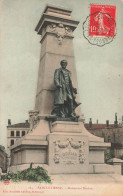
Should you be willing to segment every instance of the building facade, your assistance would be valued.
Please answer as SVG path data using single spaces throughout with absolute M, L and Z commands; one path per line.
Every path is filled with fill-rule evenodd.
M 0 167 L 2 171 L 2 172 L 6 172 L 7 170 L 8 161 L 7 154 L 5 151 L 5 147 L 1 145 L 0 146 Z
M 30 125 L 27 119 L 24 123 L 13 124 L 12 126 L 11 121 L 9 118 L 8 122 L 7 131 L 7 151 L 9 163 L 10 165 L 10 146 L 14 145 L 15 141 L 26 135 L 29 131 L 30 127 Z
M 89 123 L 86 123 L 84 124 L 87 130 L 92 134 L 96 136 L 104 138 L 104 142 L 108 142 L 111 143 L 111 149 L 110 147 L 111 156 L 114 157 L 119 158 L 123 157 L 123 128 L 121 124 L 119 125 L 118 123 L 117 126 L 114 122 L 114 124 L 110 124 L 106 122 L 106 124 L 93 124 L 91 120 Z

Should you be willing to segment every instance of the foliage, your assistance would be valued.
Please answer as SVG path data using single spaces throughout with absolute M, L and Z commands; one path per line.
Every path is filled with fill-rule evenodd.
M 5 175 L 3 175 L 1 176 L 1 180 L 11 180 L 15 182 L 23 181 L 27 181 L 42 182 L 51 183 L 51 180 L 47 173 L 47 171 L 41 167 L 38 166 L 37 168 L 32 168 L 32 164 L 30 164 L 30 168 L 29 168 L 25 170 L 15 172 L 17 173 L 10 172 Z
M 123 154 L 118 157 L 122 160 L 123 160 Z
M 106 163 L 109 159 L 114 158 L 113 153 L 112 153 L 109 151 L 105 151 L 105 161 Z

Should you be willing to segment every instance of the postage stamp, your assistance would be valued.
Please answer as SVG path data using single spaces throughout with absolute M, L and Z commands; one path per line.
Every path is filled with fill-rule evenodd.
M 90 7 L 90 15 L 88 16 L 87 17 L 83 24 L 83 34 L 86 39 L 93 45 L 102 46 L 111 42 L 112 42 L 116 34 L 116 6 L 110 5 L 97 5 L 91 4 Z

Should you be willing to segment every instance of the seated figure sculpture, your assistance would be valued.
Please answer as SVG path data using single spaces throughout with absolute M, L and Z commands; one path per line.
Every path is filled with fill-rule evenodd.
M 56 116 L 63 118 L 77 118 L 80 116 L 77 116 L 75 112 L 75 108 L 82 104 L 75 101 L 77 92 L 77 89 L 73 87 L 71 79 L 71 75 L 70 71 L 66 69 L 67 65 L 67 61 L 65 60 L 63 60 L 59 63 L 61 64 L 61 68 L 55 70 L 54 77 L 54 83 L 56 90 L 55 88 L 54 105 L 56 106 L 52 112 L 52 114 L 56 114 Z

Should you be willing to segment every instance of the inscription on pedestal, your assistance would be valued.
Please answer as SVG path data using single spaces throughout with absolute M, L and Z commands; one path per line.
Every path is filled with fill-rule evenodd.
M 66 164 L 80 164 L 84 163 L 85 159 L 85 148 L 86 144 L 85 141 L 77 141 L 72 139 L 74 138 L 68 138 L 65 140 L 58 140 L 54 142 L 54 159 L 53 157 L 55 164 L 63 163 Z

